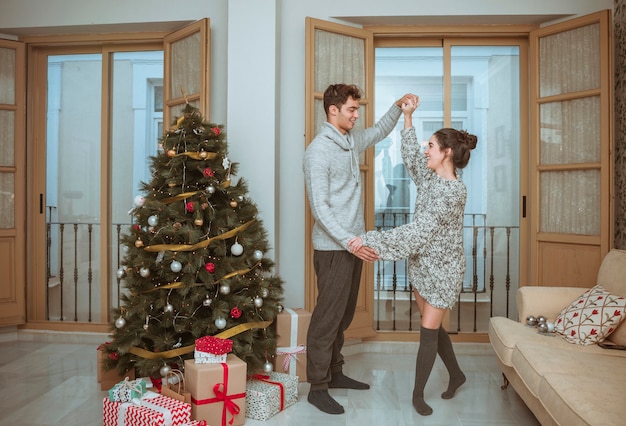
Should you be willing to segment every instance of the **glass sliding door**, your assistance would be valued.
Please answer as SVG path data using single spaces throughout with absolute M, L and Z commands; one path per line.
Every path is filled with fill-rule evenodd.
M 375 113 L 378 120 L 392 102 L 404 93 L 411 92 L 420 96 L 421 105 L 412 117 L 418 137 L 425 143 L 438 128 L 449 127 L 466 130 L 478 136 L 478 145 L 469 164 L 460 174 L 468 190 L 465 218 L 464 240 L 467 266 L 462 295 L 450 318 L 450 331 L 485 331 L 491 315 L 510 315 L 510 288 L 517 288 L 519 271 L 520 151 L 520 48 L 516 45 L 464 45 L 443 39 L 440 46 L 412 47 L 380 47 L 376 49 Z M 404 125 L 401 117 L 395 131 L 375 148 L 375 212 L 377 229 L 385 229 L 413 221 L 416 188 L 405 171 L 400 152 L 401 139 L 400 132 Z M 376 324 L 379 330 L 419 330 L 419 316 L 412 300 L 405 261 L 392 262 L 378 262 L 375 267 Z
M 131 220 L 128 214 L 141 181 L 147 181 L 149 156 L 155 154 L 162 129 L 163 54 L 161 50 L 113 51 L 96 46 L 92 52 L 47 55 L 47 78 L 45 206 L 47 235 L 46 264 L 47 273 L 46 320 L 85 323 L 106 321 L 111 304 L 118 305 L 119 283 L 115 273 L 119 256 L 117 240 L 119 233 L 127 230 Z

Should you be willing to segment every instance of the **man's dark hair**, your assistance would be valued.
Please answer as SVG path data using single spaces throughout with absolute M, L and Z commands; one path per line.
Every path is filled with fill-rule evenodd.
M 324 94 L 324 112 L 328 115 L 330 105 L 334 105 L 340 109 L 347 101 L 351 96 L 353 99 L 358 101 L 361 97 L 361 91 L 356 85 L 340 84 L 329 85 Z

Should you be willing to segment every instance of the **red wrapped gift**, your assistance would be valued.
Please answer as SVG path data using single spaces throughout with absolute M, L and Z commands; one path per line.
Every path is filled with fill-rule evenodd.
M 226 362 L 226 356 L 232 349 L 233 340 L 219 338 L 214 336 L 203 336 L 195 341 L 195 345 L 194 358 L 197 363 L 219 363 Z
M 245 424 L 245 407 L 246 385 L 247 364 L 232 353 L 227 355 L 226 363 L 210 364 L 197 363 L 192 359 L 185 360 L 184 374 L 187 391 L 191 392 L 191 398 L 192 420 L 206 420 L 210 425 L 235 426 Z
M 276 320 L 277 344 L 276 357 L 274 363 L 274 367 L 275 371 L 297 376 L 300 382 L 304 382 L 307 380 L 306 371 L 306 347 L 307 333 L 311 318 L 311 313 L 301 308 L 290 309 L 285 307 L 282 312 L 278 314 Z
M 172 398 L 149 391 L 143 397 L 132 402 L 112 402 L 108 398 L 104 398 L 103 403 L 103 412 L 104 426 L 117 426 L 121 425 L 138 426 L 181 426 L 187 423 L 191 420 L 191 408 L 190 404 L 178 401 Z

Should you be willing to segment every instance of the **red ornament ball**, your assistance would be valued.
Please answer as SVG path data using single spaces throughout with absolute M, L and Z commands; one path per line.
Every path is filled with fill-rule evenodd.
M 217 136 L 219 136 L 221 132 L 221 129 L 218 127 L 213 127 L 212 129 L 213 133 Z
M 233 307 L 230 312 L 230 316 L 235 319 L 241 317 L 242 313 L 242 311 L 237 307 Z
M 119 354 L 116 352 L 112 352 L 108 355 L 109 357 L 109 359 L 114 360 L 118 360 L 119 358 Z
M 214 176 L 214 172 L 210 167 L 209 169 L 208 167 L 203 170 L 203 174 L 205 178 L 212 177 Z
M 194 203 L 190 201 L 186 203 L 186 211 L 190 213 L 194 212 Z
M 211 262 L 207 262 L 205 265 L 205 268 L 207 272 L 212 273 L 215 271 L 215 264 Z

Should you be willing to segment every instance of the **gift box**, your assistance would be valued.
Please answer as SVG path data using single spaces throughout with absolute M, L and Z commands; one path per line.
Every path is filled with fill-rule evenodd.
M 227 355 L 226 363 L 210 364 L 197 363 L 191 359 L 185 360 L 184 369 L 184 377 L 187 391 L 191 393 L 192 420 L 206 420 L 208 424 L 215 426 L 220 425 L 224 426 L 228 425 L 235 426 L 245 424 L 246 382 L 247 364 L 233 353 Z
M 100 384 L 100 389 L 108 391 L 110 389 L 119 382 L 124 380 L 126 376 L 131 380 L 136 379 L 135 370 L 131 369 L 122 374 L 115 369 L 109 370 L 104 370 L 104 363 L 107 355 L 103 349 L 103 345 L 99 345 L 97 349 L 97 379 Z
M 297 402 L 298 396 L 298 377 L 282 373 L 272 372 L 268 375 L 255 375 L 247 382 L 246 389 L 246 417 L 258 420 L 264 421 Z
M 232 340 L 219 338 L 214 336 L 203 336 L 195 341 L 194 359 L 196 363 L 221 363 L 226 362 L 227 355 L 232 349 Z
M 304 382 L 307 380 L 306 371 L 306 349 L 307 333 L 311 318 L 311 313 L 301 308 L 290 309 L 285 307 L 282 312 L 277 315 L 276 322 L 277 344 L 276 357 L 274 361 L 274 370 L 292 375 L 297 376 L 300 382 Z
M 136 399 L 131 402 L 114 402 L 105 397 L 103 401 L 103 410 L 104 426 L 118 426 L 122 425 L 135 426 L 181 426 L 191 421 L 191 407 L 190 405 L 151 391 L 147 391 L 140 399 Z
M 123 381 L 116 383 L 108 392 L 109 400 L 115 402 L 131 402 L 133 398 L 141 398 L 145 394 L 147 389 L 146 382 L 142 379 L 131 380 L 127 376 Z

